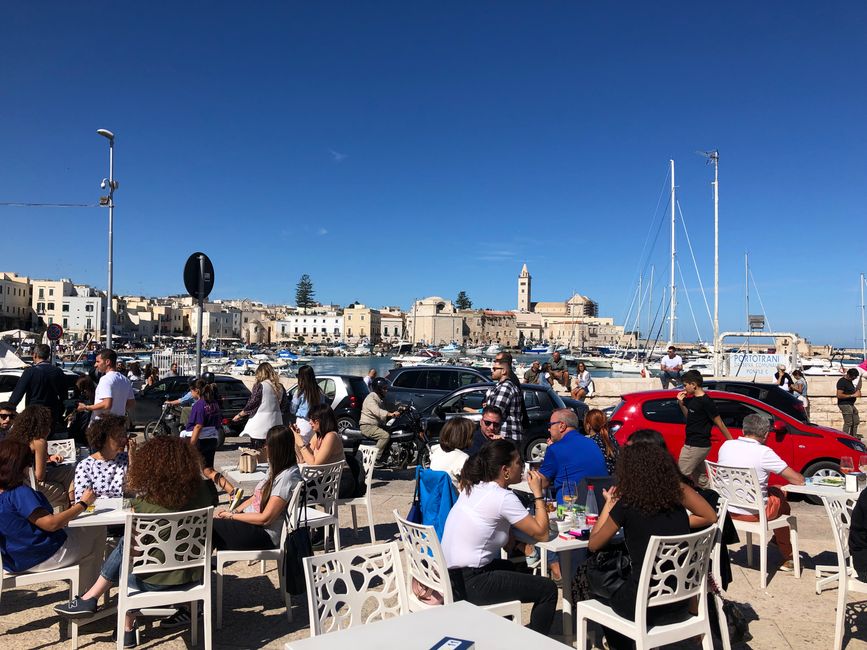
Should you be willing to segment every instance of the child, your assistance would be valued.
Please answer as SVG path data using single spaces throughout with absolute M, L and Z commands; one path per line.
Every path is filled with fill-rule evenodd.
M 679 406 L 686 420 L 685 433 L 685 443 L 680 454 L 678 465 L 681 472 L 692 479 L 695 484 L 706 487 L 708 482 L 705 470 L 704 462 L 709 453 L 711 445 L 711 430 L 714 424 L 718 427 L 728 441 L 733 438 L 718 413 L 715 403 L 702 389 L 703 380 L 699 371 L 691 370 L 683 374 L 682 379 L 684 390 L 680 391 L 677 396 Z

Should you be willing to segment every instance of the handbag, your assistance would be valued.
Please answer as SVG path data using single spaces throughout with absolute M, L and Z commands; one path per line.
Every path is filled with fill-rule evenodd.
M 416 478 L 414 495 L 412 503 L 406 518 L 410 523 L 419 524 L 423 524 L 423 515 L 420 502 L 420 491 L 419 486 L 420 468 L 416 467 Z
M 624 585 L 631 572 L 631 560 L 627 550 L 622 547 L 617 548 L 603 549 L 589 556 L 586 565 L 586 575 L 590 590 L 594 595 L 609 599 Z
M 283 566 L 285 591 L 291 595 L 298 595 L 306 592 L 306 584 L 303 566 L 303 559 L 313 555 L 313 551 L 307 519 L 306 502 L 306 485 L 302 490 L 299 509 L 297 513 L 294 529 L 286 535 L 283 548 Z M 304 516 L 303 527 L 301 523 L 301 517 L 303 511 Z

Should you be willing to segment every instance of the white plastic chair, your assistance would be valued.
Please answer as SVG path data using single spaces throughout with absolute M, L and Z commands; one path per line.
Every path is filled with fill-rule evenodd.
M 717 535 L 717 525 L 686 535 L 669 537 L 651 536 L 648 545 L 639 579 L 634 621 L 618 616 L 611 607 L 596 600 L 581 601 L 575 606 L 578 625 L 578 648 L 587 648 L 588 624 L 590 620 L 616 631 L 634 640 L 638 650 L 650 649 L 701 635 L 703 650 L 712 650 L 713 646 L 707 608 L 707 576 L 711 550 Z M 681 622 L 648 627 L 647 618 L 648 608 L 687 600 L 693 597 L 698 598 L 698 613 Z
M 858 580 L 850 568 L 849 537 L 852 510 L 856 501 L 855 497 L 836 498 L 822 497 L 825 507 L 830 519 L 838 556 L 838 595 L 836 611 L 834 650 L 841 650 L 845 631 L 845 616 L 847 601 L 848 593 L 860 593 L 867 594 L 867 582 Z
M 365 506 L 367 510 L 368 522 L 372 544 L 376 542 L 373 513 L 373 507 L 371 494 L 372 490 L 373 474 L 378 451 L 376 447 L 372 445 L 365 445 L 360 447 L 362 455 L 362 464 L 365 474 L 365 479 L 366 491 L 364 496 L 355 498 L 338 499 L 337 504 L 340 506 L 347 506 L 351 507 L 352 524 L 355 531 L 358 529 L 356 508 Z
M 334 549 L 340 551 L 339 524 L 337 505 L 337 497 L 343 465 L 343 460 L 335 463 L 315 466 L 309 465 L 300 467 L 301 475 L 307 486 L 306 514 L 308 528 L 332 527 Z M 313 506 L 320 506 L 323 510 L 318 510 Z
M 307 590 L 311 637 L 371 622 L 393 618 L 408 613 L 408 606 L 404 576 L 397 541 L 384 544 L 371 545 L 304 558 L 304 568 Z
M 832 565 L 816 565 L 815 569 L 816 573 L 816 593 L 821 595 L 821 591 L 827 586 L 836 583 L 839 578 L 839 565 L 836 563 Z M 846 511 L 842 515 L 846 517 L 847 526 L 851 518 L 851 514 L 857 499 L 856 497 L 846 497 Z M 854 569 L 850 555 L 848 563 L 848 576 L 854 576 Z M 833 528 L 833 518 L 831 524 Z
M 717 533 L 712 546 L 710 568 L 713 579 L 718 588 L 722 591 L 721 564 L 721 555 L 729 551 L 722 541 L 724 523 L 727 515 L 728 503 L 726 499 L 721 497 L 718 502 L 717 513 Z M 724 650 L 731 650 L 731 643 L 726 615 L 723 608 L 724 602 L 721 594 L 713 593 L 713 601 L 716 609 L 720 632 L 720 637 Z
M 397 510 L 392 511 L 398 526 L 407 562 L 408 571 L 406 588 L 409 611 L 415 612 L 437 606 L 423 602 L 415 594 L 412 588 L 412 579 L 441 594 L 443 598 L 443 605 L 449 605 L 455 602 L 444 555 L 439 539 L 433 526 L 412 523 L 401 517 Z M 522 623 L 520 601 L 516 600 L 482 607 L 502 617 L 510 618 L 519 625 Z
M 198 601 L 203 601 L 204 624 L 204 647 L 208 650 L 212 647 L 211 560 L 213 507 L 175 513 L 143 514 L 131 512 L 126 515 L 122 566 L 118 591 L 117 620 L 117 648 L 123 648 L 125 614 L 130 611 L 146 608 L 161 608 L 173 604 L 190 603 L 191 642 L 194 646 L 198 641 Z M 201 569 L 203 573 L 202 582 L 189 587 L 150 591 L 136 591 L 127 584 L 131 574 L 141 579 L 153 574 L 180 569 Z
M 801 578 L 801 569 L 798 542 L 797 519 L 795 515 L 782 515 L 773 520 L 768 521 L 760 484 L 755 469 L 725 466 L 709 461 L 705 461 L 712 486 L 721 496 L 727 500 L 729 509 L 735 507 L 750 511 L 759 517 L 759 521 L 745 521 L 731 518 L 736 529 L 746 534 L 747 565 L 753 567 L 753 534 L 757 534 L 759 538 L 760 576 L 760 585 L 763 590 L 767 585 L 767 546 L 774 529 L 790 527 L 793 554 L 794 572 L 796 577 Z
M 70 581 L 69 599 L 71 600 L 79 594 L 80 568 L 78 564 L 60 569 L 38 572 L 30 572 L 10 573 L 5 571 L 0 560 L 0 598 L 4 590 L 26 586 L 51 582 Z M 68 621 L 72 646 L 73 650 L 78 649 L 78 633 L 79 623 L 73 619 Z
M 223 617 L 223 582 L 224 568 L 227 563 L 247 560 L 252 561 L 276 561 L 280 591 L 284 599 L 288 623 L 292 622 L 291 596 L 285 589 L 283 569 L 283 549 L 286 536 L 294 529 L 300 499 L 304 486 L 304 482 L 299 482 L 292 491 L 289 502 L 283 516 L 285 520 L 281 539 L 278 548 L 263 550 L 218 550 L 216 554 L 216 629 L 222 629 Z
M 74 461 L 76 458 L 76 448 L 74 439 L 61 439 L 59 440 L 51 440 L 47 441 L 47 451 L 48 455 L 53 455 L 58 454 L 64 457 L 64 461 Z

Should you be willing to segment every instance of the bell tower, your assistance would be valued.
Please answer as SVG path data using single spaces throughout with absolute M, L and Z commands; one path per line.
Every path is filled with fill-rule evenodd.
M 531 281 L 532 279 L 528 271 L 526 263 L 522 266 L 522 269 L 518 279 L 518 296 L 517 307 L 519 312 L 529 312 L 531 305 Z

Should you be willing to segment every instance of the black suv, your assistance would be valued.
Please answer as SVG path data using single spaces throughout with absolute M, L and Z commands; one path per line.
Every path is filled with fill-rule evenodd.
M 767 383 L 757 383 L 742 381 L 716 380 L 703 381 L 703 389 L 722 391 L 744 395 L 765 403 L 783 412 L 801 422 L 807 423 L 808 419 L 804 405 L 795 395 L 775 384 Z
M 530 424 L 524 431 L 524 436 L 520 444 L 520 450 L 525 460 L 542 461 L 546 450 L 550 417 L 554 410 L 568 408 L 561 397 L 550 387 L 537 384 L 522 384 L 523 396 Z M 481 409 L 485 397 L 492 384 L 488 382 L 483 384 L 472 384 L 461 388 L 442 398 L 420 412 L 428 439 L 432 442 L 438 440 L 439 434 L 447 419 L 459 416 L 478 422 L 482 414 L 465 412 L 463 408 Z M 579 416 L 579 421 L 583 421 L 583 412 Z M 583 422 L 579 426 L 579 430 L 583 430 Z
M 191 376 L 171 376 L 162 379 L 152 387 L 147 387 L 136 393 L 136 405 L 131 414 L 133 425 L 139 427 L 156 420 L 161 416 L 162 406 L 165 401 L 178 399 L 188 392 L 190 382 L 195 378 Z M 244 423 L 232 423 L 231 418 L 242 410 L 250 396 L 251 392 L 242 381 L 234 377 L 222 375 L 216 375 L 215 381 L 221 401 L 223 417 L 230 420 L 230 426 L 237 430 L 244 427 Z
M 341 432 L 348 428 L 357 429 L 359 425 L 360 416 L 362 404 L 369 391 L 362 377 L 350 375 L 327 375 L 323 374 L 316 377 L 318 385 L 327 398 L 337 418 L 338 431 Z M 290 389 L 290 399 L 296 394 L 297 385 Z
M 464 386 L 484 382 L 490 382 L 490 372 L 463 366 L 412 366 L 391 370 L 386 377 L 391 385 L 386 397 L 386 406 L 390 409 L 395 408 L 396 403 L 411 404 L 420 411 L 441 398 Z

